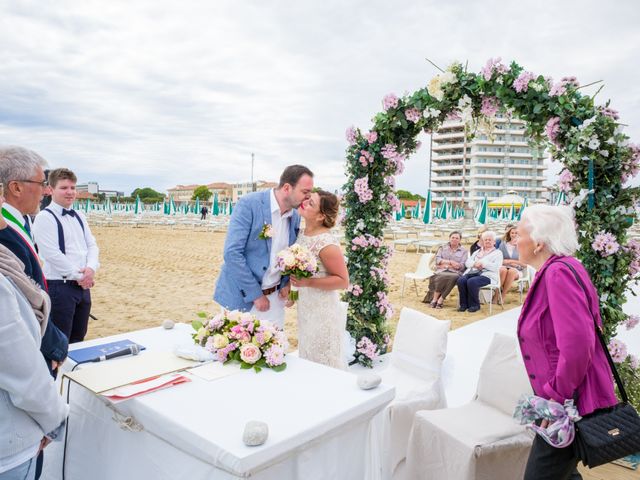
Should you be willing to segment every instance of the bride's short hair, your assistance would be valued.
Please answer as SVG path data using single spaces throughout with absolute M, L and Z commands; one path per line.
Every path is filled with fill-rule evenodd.
M 319 212 L 324 215 L 323 226 L 327 228 L 334 228 L 339 212 L 339 201 L 336 195 L 326 191 L 319 189 L 315 191 L 319 196 Z

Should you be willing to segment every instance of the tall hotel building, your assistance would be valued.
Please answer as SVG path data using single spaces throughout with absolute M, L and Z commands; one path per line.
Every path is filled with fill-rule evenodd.
M 492 143 L 486 133 L 479 130 L 472 140 L 467 141 L 467 152 L 465 165 L 463 165 L 464 136 L 463 123 L 459 121 L 445 121 L 433 136 L 432 175 L 432 186 L 433 200 L 438 203 L 446 197 L 448 201 L 459 202 L 464 194 L 464 200 L 467 207 L 474 207 L 486 196 L 490 201 L 514 190 L 519 196 L 527 197 L 530 203 L 543 202 L 544 183 L 544 149 L 530 146 L 525 135 L 525 122 L 514 119 L 506 119 L 500 116 L 495 120 Z

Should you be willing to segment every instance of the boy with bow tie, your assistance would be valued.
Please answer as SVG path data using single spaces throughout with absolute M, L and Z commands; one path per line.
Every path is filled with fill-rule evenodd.
M 91 305 L 90 288 L 94 286 L 94 278 L 99 265 L 98 257 L 99 250 L 83 212 L 76 211 L 71 208 L 76 198 L 76 189 L 77 177 L 71 170 L 64 168 L 52 170 L 49 174 L 49 184 L 51 191 L 51 204 L 37 215 L 33 228 L 34 238 L 38 246 L 40 255 L 44 261 L 44 273 L 47 280 L 52 304 L 51 317 L 54 323 L 65 333 L 70 343 L 82 342 L 86 334 Z

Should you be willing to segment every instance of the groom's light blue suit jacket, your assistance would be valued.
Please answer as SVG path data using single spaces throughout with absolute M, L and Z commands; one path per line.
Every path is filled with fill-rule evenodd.
M 259 236 L 265 224 L 272 224 L 270 198 L 271 190 L 247 194 L 239 200 L 233 211 L 227 233 L 224 249 L 224 263 L 217 281 L 214 296 L 214 300 L 225 308 L 233 310 L 237 309 L 245 311 L 251 310 L 254 300 L 262 295 L 262 280 L 269 267 L 271 247 L 272 243 L 271 239 L 260 239 Z M 295 209 L 289 219 L 289 246 L 295 242 L 299 231 L 300 217 Z M 288 281 L 288 277 L 281 279 L 280 288 Z

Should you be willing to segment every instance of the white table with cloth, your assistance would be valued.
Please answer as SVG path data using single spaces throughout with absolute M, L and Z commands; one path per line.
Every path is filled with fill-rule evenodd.
M 360 479 L 377 477 L 381 443 L 375 434 L 377 425 L 376 415 L 394 398 L 394 388 L 385 385 L 366 391 L 358 388 L 353 374 L 318 365 L 292 356 L 286 356 L 287 368 L 284 372 L 244 370 L 209 382 L 190 374 L 190 382 L 139 396 L 114 405 L 120 414 L 132 417 L 143 427 L 142 432 L 123 429 L 105 399 L 72 382 L 70 392 L 71 411 L 66 455 L 65 480 L 162 479 L 180 479 L 199 480 L 248 478 L 259 479 Z M 191 326 L 179 324 L 172 330 L 153 328 L 75 344 L 72 349 L 125 339 L 144 345 L 148 351 L 172 351 L 176 345 L 187 345 L 190 341 Z M 53 444 L 46 449 L 43 480 L 62 479 L 63 442 Z M 255 447 L 244 446 L 241 435 L 248 420 L 265 421 L 269 427 L 269 437 L 265 444 Z M 74 364 L 67 360 L 66 370 Z

